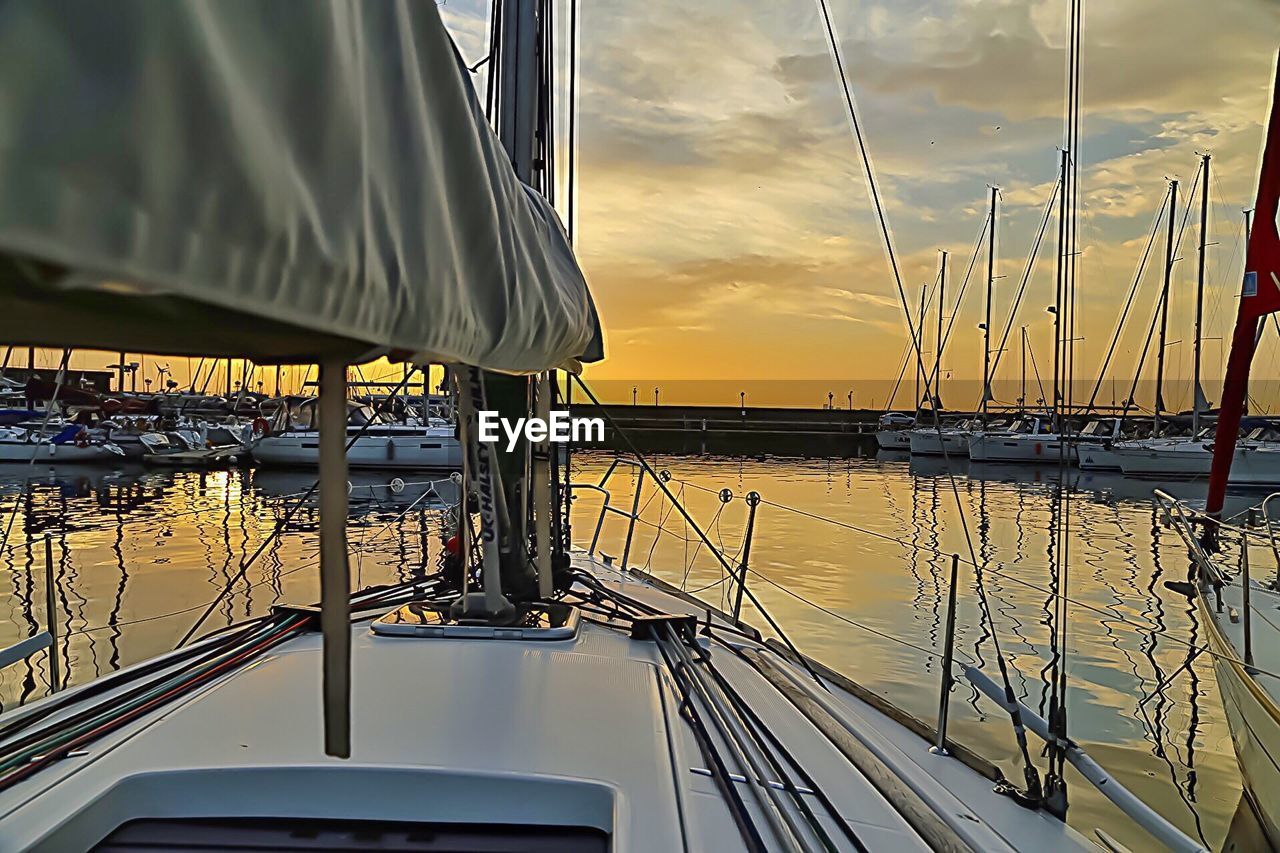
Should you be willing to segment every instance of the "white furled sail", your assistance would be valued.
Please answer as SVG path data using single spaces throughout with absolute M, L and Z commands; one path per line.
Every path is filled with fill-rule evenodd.
M 15 0 L 0 19 L 0 291 L 0 339 L 13 343 L 186 354 L 234 355 L 264 362 L 362 361 L 385 353 L 527 374 L 602 356 L 601 336 L 595 309 L 561 223 L 544 199 L 520 182 L 483 115 L 467 73 L 433 3 L 269 0 L 74 2 L 70 0 Z

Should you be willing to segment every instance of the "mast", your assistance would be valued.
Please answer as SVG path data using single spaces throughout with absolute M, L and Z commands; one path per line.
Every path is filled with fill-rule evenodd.
M 1026 366 L 1027 344 L 1027 334 L 1026 327 L 1024 324 L 1021 328 L 1021 342 L 1020 391 L 1018 403 L 1020 413 L 1025 413 L 1026 389 Z
M 530 565 L 528 546 L 531 520 L 537 533 L 538 565 L 548 574 L 550 569 L 541 553 L 550 545 L 542 517 L 552 510 L 548 469 L 549 451 L 544 441 L 536 449 L 522 437 L 510 448 L 478 442 L 477 410 L 489 409 L 511 422 L 530 416 L 531 403 L 544 414 L 549 413 L 549 384 L 543 377 L 509 376 L 460 365 L 458 373 L 460 430 L 467 439 L 463 454 L 467 456 L 466 483 L 458 515 L 462 525 L 467 524 L 466 491 L 475 490 L 481 505 L 482 594 L 466 593 L 451 605 L 456 615 L 482 619 L 509 618 L 514 611 L 508 597 L 529 600 L 539 595 L 539 580 Z M 494 114 L 497 135 L 520 183 L 549 195 L 552 188 L 550 160 L 555 148 L 550 123 L 552 85 L 540 85 L 539 63 L 549 61 L 552 26 L 539 14 L 540 0 L 500 0 L 498 47 L 490 68 L 496 103 Z
M 988 235 L 988 252 L 986 298 L 985 303 L 984 344 L 983 391 L 981 404 L 983 425 L 987 422 L 990 397 L 990 362 L 991 352 L 990 345 L 992 300 L 994 279 L 995 245 L 997 222 L 997 187 L 992 186 L 990 201 L 990 227 Z
M 919 411 L 922 402 L 920 388 L 921 380 L 926 378 L 923 359 L 918 352 L 917 363 L 917 368 L 915 380 L 915 397 L 917 412 Z M 917 325 L 918 339 L 923 344 L 923 324 L 926 312 L 927 296 L 927 285 L 922 285 L 920 301 L 918 310 L 919 320 Z
M 1198 434 L 1200 426 L 1201 403 L 1204 398 L 1201 385 L 1202 347 L 1202 327 L 1207 241 L 1207 226 L 1209 191 L 1210 155 L 1206 153 L 1202 157 L 1200 236 L 1197 281 L 1197 291 L 1194 337 L 1193 374 L 1193 434 Z
M 1154 431 L 1158 433 L 1160 426 L 1160 414 L 1165 408 L 1162 395 L 1163 385 L 1168 313 L 1172 269 L 1174 261 L 1175 221 L 1176 216 L 1178 180 L 1170 180 L 1170 200 L 1169 204 L 1166 249 L 1166 258 L 1162 291 L 1159 338 L 1157 354 L 1157 371 L 1153 423 Z
M 1064 147 L 1060 153 L 1059 200 L 1058 223 L 1058 242 L 1055 272 L 1055 301 L 1051 309 L 1054 319 L 1054 371 L 1051 410 L 1051 420 L 1054 430 L 1058 429 L 1060 403 L 1062 398 L 1061 390 L 1062 370 L 1062 349 L 1063 345 L 1061 319 L 1065 277 L 1067 205 L 1067 164 L 1068 152 Z
M 932 407 L 936 410 L 941 407 L 940 392 L 940 372 L 943 353 L 943 313 L 945 298 L 945 288 L 948 253 L 942 250 L 941 255 L 941 268 L 939 278 L 939 285 L 937 317 L 935 366 L 932 386 L 933 394 Z

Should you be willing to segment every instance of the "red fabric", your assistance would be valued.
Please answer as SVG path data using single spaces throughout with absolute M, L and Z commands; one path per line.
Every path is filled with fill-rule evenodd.
M 1264 145 L 1257 197 L 1246 261 L 1246 294 L 1249 287 L 1249 277 L 1256 275 L 1257 291 L 1255 296 L 1242 296 L 1238 315 L 1242 319 L 1251 319 L 1280 310 L 1280 235 L 1277 223 L 1280 204 L 1280 89 L 1274 90 L 1266 140 Z
M 1256 204 L 1246 259 L 1246 271 L 1221 399 L 1220 414 L 1215 433 L 1214 452 L 1206 502 L 1206 513 L 1217 517 L 1225 503 L 1225 495 L 1247 393 L 1249 374 L 1256 343 L 1259 317 L 1280 310 L 1280 207 L 1280 62 L 1278 62 L 1271 107 L 1263 150 Z

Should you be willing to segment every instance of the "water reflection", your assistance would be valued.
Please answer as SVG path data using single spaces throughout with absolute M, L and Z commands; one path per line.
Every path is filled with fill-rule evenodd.
M 1031 708 L 1048 711 L 1054 662 L 1066 667 L 1070 733 L 1123 782 L 1190 834 L 1217 849 L 1229 839 L 1240 795 L 1238 771 L 1209 663 L 1189 653 L 1203 638 L 1194 610 L 1184 597 L 1164 588 L 1163 580 L 1185 578 L 1188 562 L 1182 544 L 1161 527 L 1150 492 L 1155 484 L 1128 480 L 1121 475 L 1045 466 L 971 464 L 966 460 L 882 454 L 879 458 L 847 461 L 662 459 L 677 489 L 688 484 L 686 504 L 701 523 L 715 517 L 715 529 L 739 529 L 746 510 L 739 500 L 722 509 L 713 492 L 722 487 L 759 491 L 767 501 L 757 518 L 751 565 L 763 577 L 784 585 L 795 597 L 760 581 L 754 591 L 802 648 L 929 722 L 937 715 L 938 660 L 914 647 L 940 652 L 951 553 L 968 554 L 966 536 L 951 488 L 954 476 L 985 582 L 998 637 L 981 618 L 972 567 L 961 566 L 957 647 L 995 676 L 995 639 L 1011 664 L 1014 689 Z M 1008 717 L 963 683 L 952 696 L 950 733 L 1000 763 L 1011 778 L 1021 779 Z M 694 555 L 675 537 L 660 536 L 649 561 L 654 571 L 693 590 L 721 579 L 719 565 L 706 554 Z M 1089 836 L 1097 825 L 1135 850 L 1151 846 L 1109 803 L 1074 779 L 1069 820 Z M 603 551 L 620 555 L 626 524 L 607 519 L 600 539 Z M 593 531 L 599 502 L 578 505 L 575 531 Z M 1061 591 L 1068 595 L 1066 645 L 1054 630 Z M 1171 489 L 1177 496 L 1203 500 L 1203 483 L 1181 483 Z M 628 502 L 631 480 L 612 482 L 614 502 Z M 1257 502 L 1257 495 L 1231 495 L 1230 514 Z M 589 476 L 603 473 L 607 459 L 580 463 Z M 910 645 L 883 639 L 850 623 L 879 631 Z M 830 615 L 799 599 L 819 603 Z M 654 502 L 645 518 L 661 510 Z
M 266 611 L 276 602 L 309 603 L 318 597 L 318 548 L 314 497 L 285 525 L 286 505 L 304 494 L 315 479 L 306 472 L 209 471 L 183 472 L 62 466 L 0 470 L 0 535 L 8 534 L 0 559 L 9 581 L 0 588 L 0 611 L 9 615 L 0 627 L 0 644 L 7 645 L 44 630 L 46 537 L 52 554 L 61 680 L 77 684 L 170 649 L 228 584 L 232 587 L 202 628 L 207 631 Z M 456 500 L 456 485 L 442 475 L 380 476 L 361 473 L 352 478 L 349 536 L 353 549 L 352 572 L 358 586 L 422 576 L 436 564 L 443 507 Z M 39 654 L 0 673 L 0 700 L 6 707 L 47 694 L 51 678 L 47 655 Z M 279 525 L 285 528 L 279 538 L 270 536 Z M 252 561 L 263 541 L 270 544 Z

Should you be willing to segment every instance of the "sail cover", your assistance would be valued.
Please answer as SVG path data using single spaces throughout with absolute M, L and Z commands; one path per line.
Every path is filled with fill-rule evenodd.
M 366 360 L 388 352 L 509 372 L 532 372 L 602 357 L 600 326 L 584 278 L 555 212 L 543 198 L 518 181 L 476 98 L 469 76 L 432 2 L 336 0 L 9 0 L 0 13 L 0 341 L 13 343 L 186 354 L 236 355 L 260 361 Z

